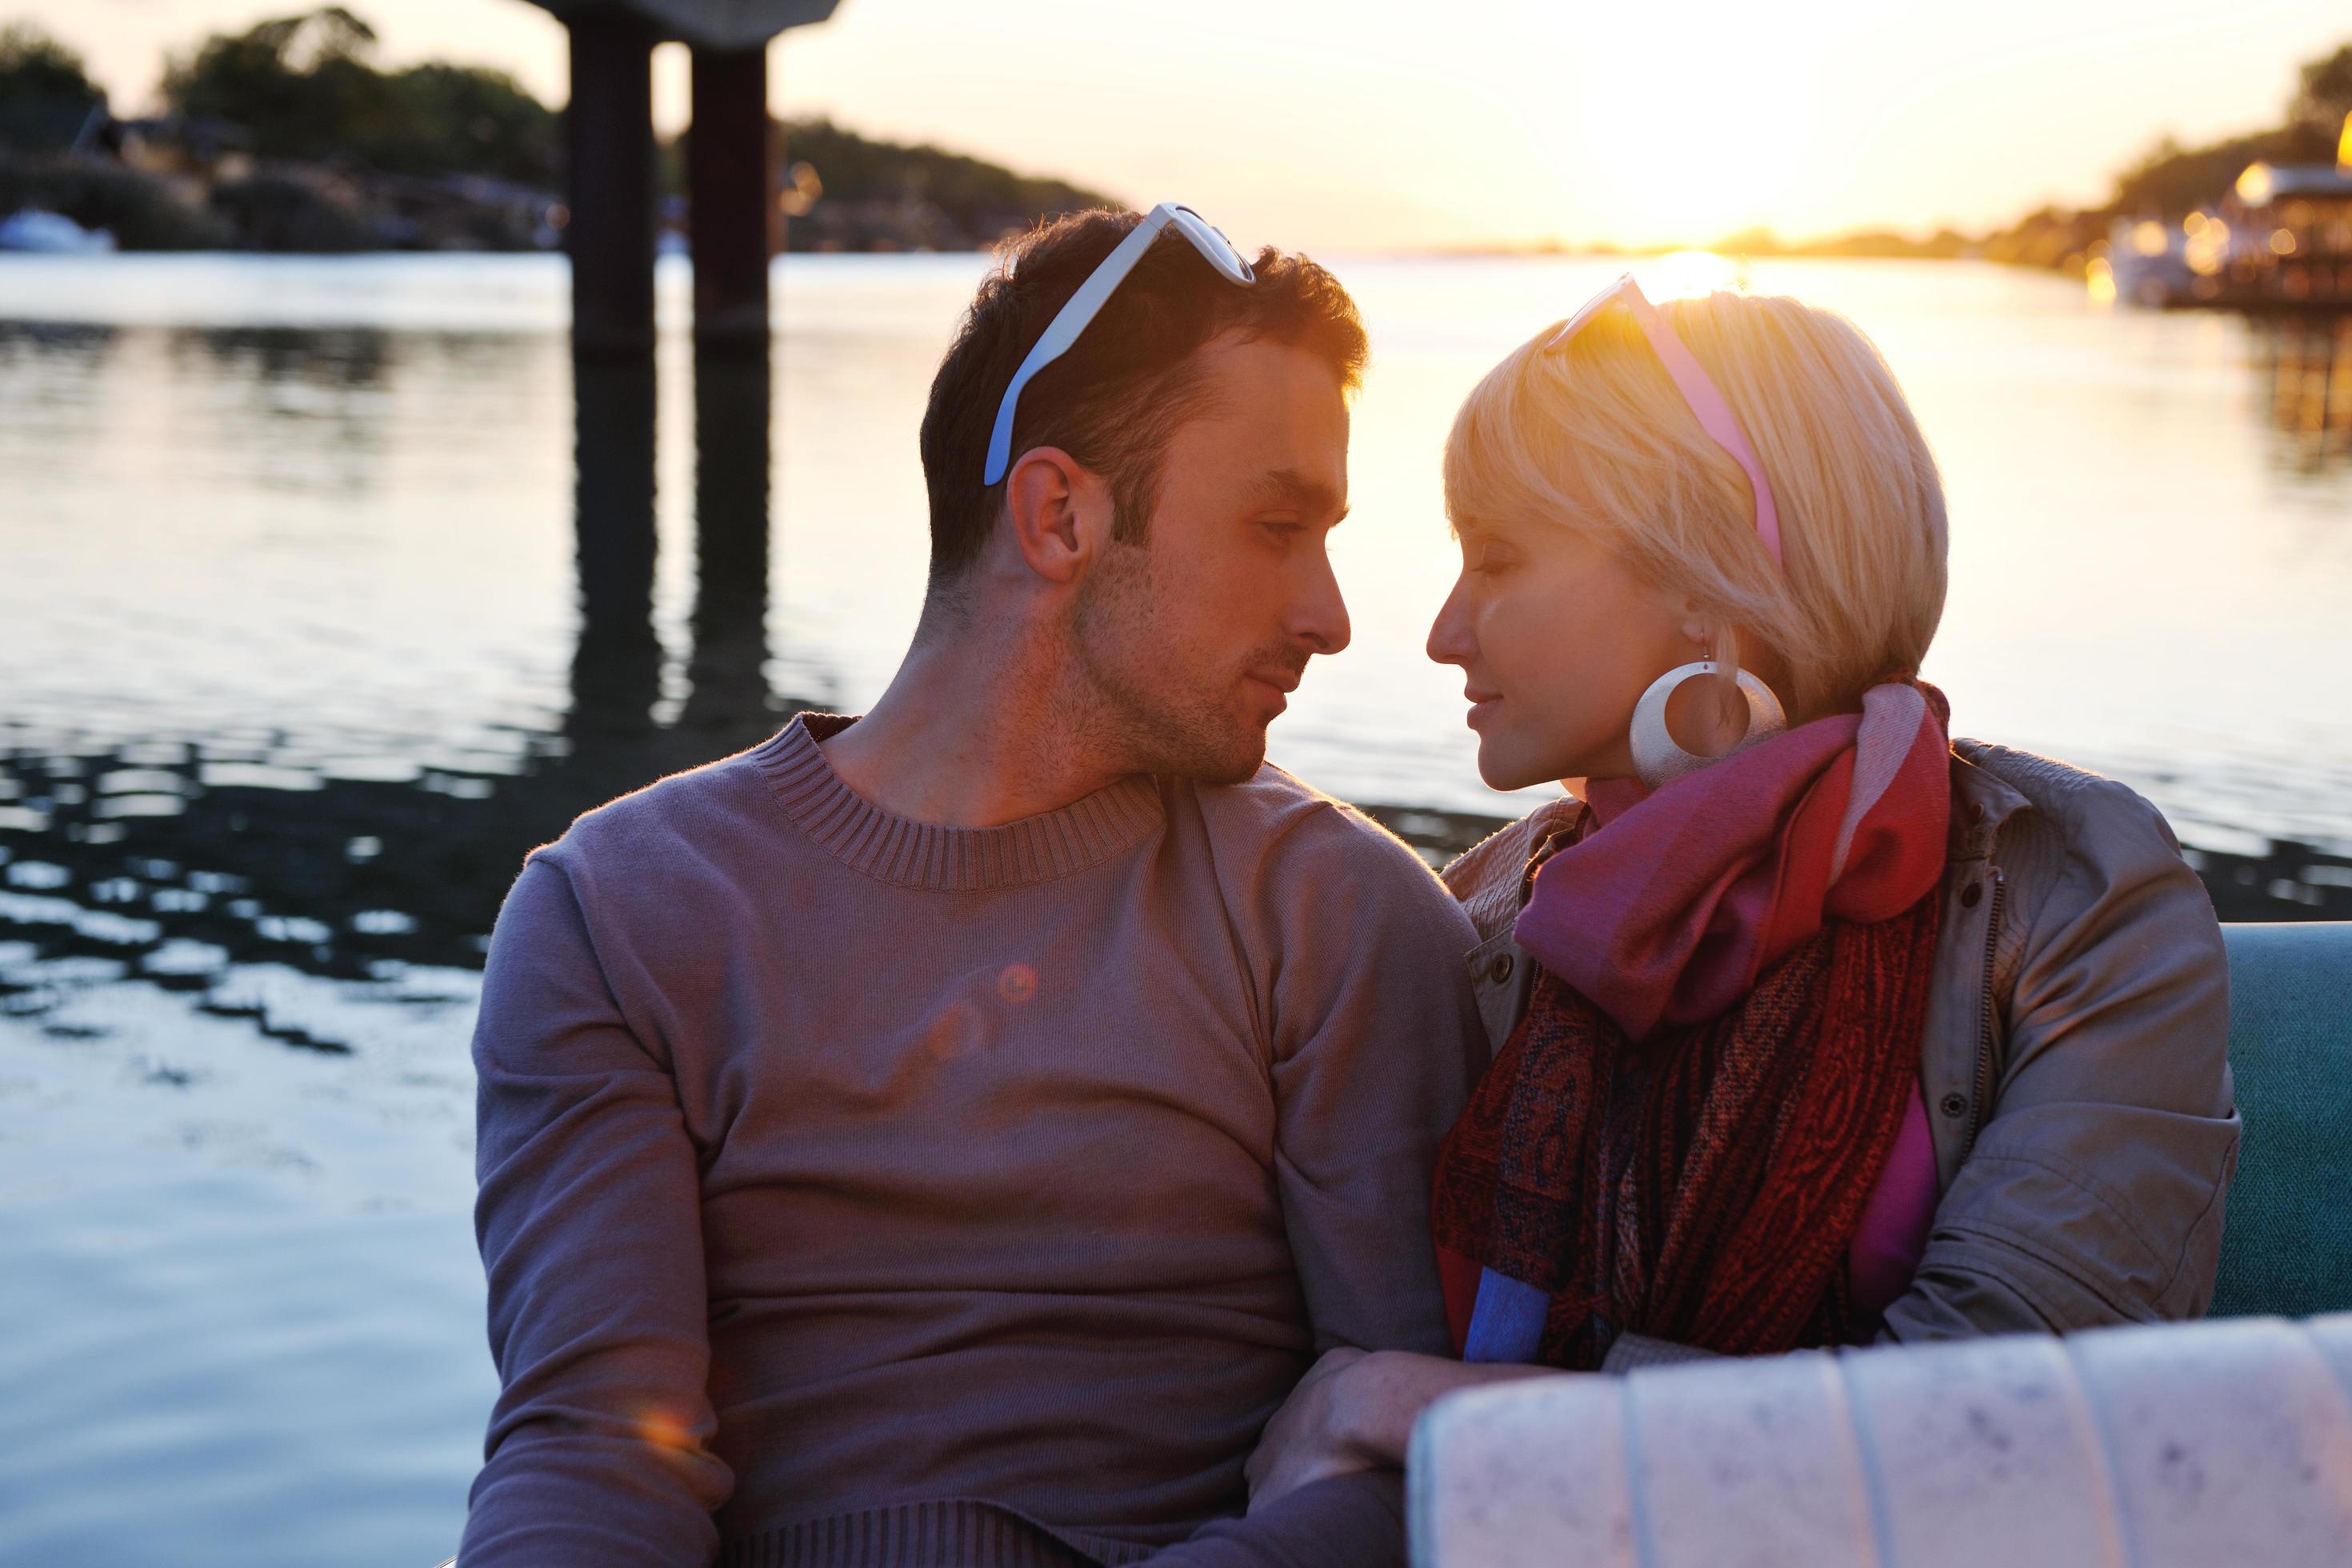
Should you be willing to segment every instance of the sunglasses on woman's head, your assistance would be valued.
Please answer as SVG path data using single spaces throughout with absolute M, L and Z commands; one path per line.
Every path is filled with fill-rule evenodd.
M 1565 345 L 1612 303 L 1624 302 L 1703 430 L 1741 467 L 1750 482 L 1754 499 L 1756 529 L 1777 566 L 1783 566 L 1776 503 L 1759 461 L 1723 395 L 1664 319 L 1642 292 L 1632 274 L 1623 274 L 1581 307 L 1545 342 L 1546 353 Z
M 1255 282 L 1255 271 L 1222 232 L 1181 204 L 1162 203 L 1131 229 L 1061 308 L 1011 379 L 998 410 L 984 464 L 982 486 L 993 486 L 1003 479 L 1011 460 L 1011 441 L 1018 396 L 1030 379 L 1070 348 L 1121 281 L 1130 273 L 1164 228 L 1174 227 L 1223 278 L 1244 288 Z

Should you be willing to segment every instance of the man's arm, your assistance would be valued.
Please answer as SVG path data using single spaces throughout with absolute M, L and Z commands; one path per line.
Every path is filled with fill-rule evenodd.
M 1461 1110 L 1486 1049 L 1475 994 L 1463 961 L 1477 937 L 1457 903 L 1410 849 L 1357 815 L 1327 805 L 1283 836 L 1265 858 L 1257 894 L 1270 930 L 1272 973 L 1265 986 L 1277 1115 L 1276 1169 L 1286 1222 L 1318 1352 L 1338 1346 L 1451 1353 L 1427 1214 L 1434 1150 Z
M 729 1494 L 733 1478 L 707 1448 L 716 1426 L 708 1394 L 707 1306 L 696 1152 L 686 1132 L 667 1063 L 629 1028 L 606 983 L 576 890 L 562 867 L 541 855 L 528 862 L 499 916 L 473 1047 L 478 1076 L 477 1230 L 488 1283 L 490 1345 L 501 1379 L 459 1558 L 467 1568 L 562 1563 L 577 1567 L 709 1563 L 719 1544 L 711 1512 Z
M 1244 1518 L 1212 1521 L 1188 1541 L 1150 1556 L 1150 1568 L 1406 1568 L 1404 1507 L 1401 1470 L 1382 1468 L 1359 1470 L 1312 1483 Z
M 1412 851 L 1356 814 L 1319 802 L 1306 805 L 1258 863 L 1234 902 L 1246 924 L 1276 1101 L 1276 1173 L 1291 1248 L 1318 1353 L 1335 1347 L 1451 1352 L 1428 1222 L 1429 1188 L 1435 1147 L 1460 1111 L 1486 1052 L 1483 1028 L 1463 960 L 1477 939 L 1458 904 Z M 1373 1468 L 1310 1483 L 1237 1520 L 1219 1521 L 1150 1561 L 1176 1568 L 1403 1568 L 1402 1479 L 1395 1468 Z

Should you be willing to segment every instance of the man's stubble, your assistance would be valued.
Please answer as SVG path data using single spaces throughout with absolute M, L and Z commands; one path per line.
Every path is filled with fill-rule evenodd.
M 1245 783 L 1264 763 L 1265 727 L 1236 716 L 1234 694 L 1242 678 L 1251 670 L 1302 670 L 1306 658 L 1293 647 L 1270 645 L 1232 663 L 1186 642 L 1168 627 L 1168 590 L 1156 570 L 1149 541 L 1133 544 L 1115 543 L 1081 586 L 1071 625 L 1074 660 L 1087 711 L 1077 716 L 1083 740 L 1107 756 L 1118 758 L 1122 772 L 1172 775 L 1215 785 Z

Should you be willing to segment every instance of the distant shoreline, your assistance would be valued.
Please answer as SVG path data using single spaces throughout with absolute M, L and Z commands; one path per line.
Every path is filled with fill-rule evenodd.
M 1309 247 L 1317 258 L 1410 261 L 1612 261 L 1633 264 L 1687 255 L 1710 255 L 1725 261 L 1957 261 L 2007 266 L 1980 255 L 1941 258 L 1839 254 L 1794 250 L 1767 253 L 1733 252 L 1696 246 L 1637 250 L 1612 248 L 1360 247 Z M 0 268 L 17 261 L 69 262 L 82 266 L 165 258 L 201 258 L 222 261 L 259 261 L 272 264 L 369 262 L 410 258 L 445 263 L 460 260 L 569 260 L 563 249 L 510 250 L 423 249 L 399 247 L 311 252 L 215 247 L 191 249 L 118 250 L 97 253 L 60 254 L 0 249 Z M 882 250 L 780 249 L 773 262 L 823 260 L 881 261 L 946 257 L 984 258 L 993 253 L 992 246 Z M 687 252 L 663 252 L 660 263 L 691 262 Z

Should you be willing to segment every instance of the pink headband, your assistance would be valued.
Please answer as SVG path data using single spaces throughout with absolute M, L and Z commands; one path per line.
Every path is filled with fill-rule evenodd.
M 1566 343 L 1607 305 L 1622 298 L 1704 431 L 1739 465 L 1751 483 L 1757 531 L 1777 566 L 1784 568 L 1775 500 L 1762 467 L 1725 398 L 1692 354 L 1627 272 L 1580 308 L 1545 344 L 1547 353 Z

